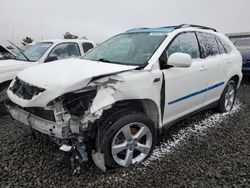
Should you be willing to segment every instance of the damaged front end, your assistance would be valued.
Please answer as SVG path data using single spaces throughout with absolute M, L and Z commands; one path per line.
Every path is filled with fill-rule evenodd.
M 73 153 L 73 158 L 79 162 L 87 161 L 90 153 L 92 153 L 93 160 L 99 168 L 105 171 L 105 166 L 103 154 L 95 150 L 95 129 L 93 125 L 95 123 L 101 118 L 104 110 L 111 108 L 112 103 L 114 103 L 115 99 L 113 95 L 115 90 L 108 84 L 115 84 L 110 80 L 98 85 L 94 84 L 85 88 L 73 92 L 67 93 L 49 102 L 46 108 L 36 107 L 22 107 L 11 102 L 7 102 L 6 105 L 12 117 L 17 120 L 29 126 L 31 129 L 47 135 L 54 140 L 58 144 L 61 151 Z M 17 79 L 9 91 L 20 98 L 27 100 L 31 100 L 35 96 L 44 91 L 42 88 L 38 88 L 23 82 Z

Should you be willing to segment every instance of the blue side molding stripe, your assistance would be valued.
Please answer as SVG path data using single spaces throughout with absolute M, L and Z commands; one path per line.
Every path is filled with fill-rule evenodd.
M 203 93 L 216 88 L 223 85 L 224 83 L 225 82 L 221 82 L 219 83 L 218 83 L 209 87 L 193 93 L 180 98 L 176 99 L 172 101 L 168 102 L 168 105 L 171 105 L 184 100 L 192 97 Z

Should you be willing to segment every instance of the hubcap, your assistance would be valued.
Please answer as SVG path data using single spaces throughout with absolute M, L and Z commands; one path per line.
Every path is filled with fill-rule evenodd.
M 235 90 L 233 85 L 229 85 L 225 96 L 225 107 L 226 111 L 230 111 L 232 109 L 234 102 L 235 94 Z
M 111 150 L 112 156 L 115 162 L 120 165 L 126 167 L 134 164 L 139 163 L 145 159 L 149 153 L 151 149 L 152 145 L 152 140 L 153 140 L 151 131 L 150 130 L 147 126 L 142 123 L 136 122 L 125 125 L 116 134 L 112 141 Z

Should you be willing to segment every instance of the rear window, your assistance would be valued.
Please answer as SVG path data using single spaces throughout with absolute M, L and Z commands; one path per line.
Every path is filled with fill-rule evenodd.
M 222 44 L 219 38 L 217 36 L 215 37 L 217 42 L 217 43 L 220 53 L 223 54 L 227 53 L 225 48 Z
M 226 53 L 230 53 L 232 50 L 232 49 L 223 39 L 219 38 L 219 40 L 225 49 L 226 51 Z
M 202 55 L 203 53 L 203 58 L 204 58 L 217 55 L 220 54 L 220 51 L 216 40 L 214 35 L 213 35 L 209 33 L 204 33 L 198 32 L 197 34 L 199 42 L 200 42 L 201 49 Z
M 82 43 L 82 46 L 85 54 L 87 52 L 94 47 L 93 44 L 89 43 Z

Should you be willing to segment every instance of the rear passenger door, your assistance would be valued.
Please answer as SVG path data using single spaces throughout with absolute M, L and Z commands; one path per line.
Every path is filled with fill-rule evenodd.
M 224 87 L 222 86 L 226 83 L 224 83 L 225 73 L 224 75 L 226 61 L 226 57 L 223 52 L 223 50 L 219 44 L 216 36 L 210 33 L 201 32 L 197 32 L 197 36 L 201 47 L 201 51 L 202 57 L 208 69 L 208 78 L 209 82 L 208 83 L 206 104 L 208 104 L 218 100 Z
M 194 32 L 186 32 L 180 34 L 174 38 L 161 57 L 165 54 L 168 58 L 172 54 L 178 52 L 190 54 L 192 58 L 192 65 L 187 68 L 170 67 L 165 68 L 161 66 L 164 74 L 165 80 L 165 100 L 163 120 L 163 125 L 173 121 L 202 107 L 206 98 L 206 93 L 204 89 L 206 89 L 208 85 L 208 75 L 206 65 L 200 57 L 200 52 L 198 43 L 197 38 Z

